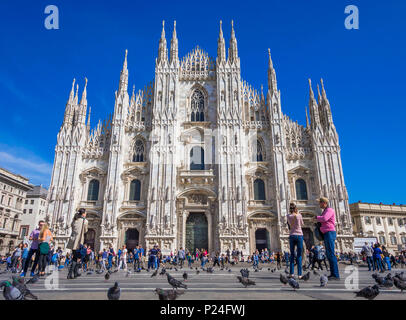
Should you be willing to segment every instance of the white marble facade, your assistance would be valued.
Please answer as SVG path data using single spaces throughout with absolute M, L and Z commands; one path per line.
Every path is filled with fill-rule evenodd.
M 269 52 L 268 81 L 266 97 L 241 79 L 240 59 L 233 25 L 227 54 L 221 24 L 216 59 L 210 58 L 204 50 L 197 47 L 181 60 L 178 56 L 178 42 L 175 23 L 169 51 L 163 25 L 156 63 L 154 80 L 142 90 L 128 94 L 127 50 L 120 78 L 113 115 L 92 129 L 89 124 L 90 114 L 87 110 L 86 85 L 80 100 L 73 84 L 65 111 L 64 120 L 57 138 L 48 209 L 58 244 L 63 246 L 70 233 L 69 226 L 75 211 L 82 206 L 87 209 L 92 234 L 87 239 L 99 250 L 111 244 L 117 248 L 132 238 L 147 247 L 157 243 L 165 253 L 173 249 L 190 245 L 189 223 L 194 219 L 196 228 L 207 235 L 207 249 L 219 251 L 236 248 L 248 253 L 253 251 L 261 241 L 271 250 L 285 249 L 288 245 L 288 230 L 286 224 L 286 216 L 290 201 L 296 202 L 309 228 L 306 236 L 311 238 L 312 216 L 320 212 L 315 199 L 322 195 L 329 197 L 337 215 L 338 249 L 352 248 L 353 237 L 346 188 L 344 182 L 338 137 L 332 118 L 330 105 L 323 85 L 316 101 L 310 85 L 309 118 L 307 126 L 301 126 L 282 113 L 280 93 L 277 87 L 276 75 Z M 201 229 L 198 221 L 205 221 Z

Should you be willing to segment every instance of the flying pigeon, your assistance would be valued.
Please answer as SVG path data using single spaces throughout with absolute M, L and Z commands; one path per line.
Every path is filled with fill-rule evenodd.
M 187 286 L 180 281 L 171 276 L 168 272 L 167 275 L 167 279 L 169 284 L 175 289 L 179 288 L 183 288 L 187 289 Z
M 256 285 L 255 281 L 251 280 L 250 279 L 245 277 L 237 276 L 237 278 L 241 284 L 243 284 L 245 288 L 248 286 L 252 285 Z
M 367 299 L 372 300 L 379 294 L 379 289 L 378 285 L 371 286 L 369 286 L 364 288 L 358 292 L 356 292 L 356 297 L 363 297 Z
M 299 289 L 299 284 L 292 276 L 288 281 L 288 283 L 294 290 Z
M 184 294 L 184 291 L 178 290 L 164 290 L 160 288 L 156 288 L 156 290 L 154 291 L 158 296 L 160 301 L 161 300 L 176 300 L 178 296 Z
M 325 275 L 321 275 L 320 278 L 320 287 L 325 287 L 327 285 L 328 281 L 328 277 Z
M 121 292 L 121 288 L 119 286 L 118 282 L 115 282 L 114 286 L 108 289 L 107 296 L 109 300 L 119 300 Z

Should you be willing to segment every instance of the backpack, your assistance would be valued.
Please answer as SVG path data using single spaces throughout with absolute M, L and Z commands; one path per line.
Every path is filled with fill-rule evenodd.
M 57 253 L 53 254 L 53 255 L 51 259 L 51 262 L 54 263 L 56 262 L 58 258 L 58 254 Z

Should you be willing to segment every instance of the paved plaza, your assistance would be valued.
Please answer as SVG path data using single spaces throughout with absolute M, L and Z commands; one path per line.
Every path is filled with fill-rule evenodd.
M 188 268 L 167 270 L 171 275 L 179 280 L 183 280 L 182 275 L 185 270 L 188 274 L 188 279 L 185 283 L 189 286 L 184 295 L 180 296 L 178 300 L 296 300 L 350 300 L 363 298 L 355 298 L 354 289 L 346 287 L 346 282 L 353 285 L 348 277 L 356 278 L 357 272 L 345 273 L 346 265 L 340 264 L 341 281 L 330 281 L 324 289 L 320 287 L 319 277 L 312 273 L 309 282 L 300 281 L 300 289 L 294 291 L 291 287 L 282 285 L 279 279 L 280 273 L 284 273 L 284 269 L 272 273 L 268 268 L 275 269 L 273 264 L 260 264 L 261 270 L 255 273 L 251 265 L 240 264 L 231 268 L 231 273 L 225 270 L 221 271 L 217 268 L 212 274 L 202 271 L 199 267 L 200 273 L 196 275 L 196 270 Z M 159 275 L 151 278 L 152 272 L 143 271 L 139 273 L 131 272 L 127 277 L 127 272 L 123 270 L 113 273 L 107 282 L 104 278 L 104 273 L 88 275 L 84 272 L 80 278 L 72 280 L 66 280 L 67 270 L 55 271 L 55 275 L 40 279 L 37 283 L 28 285 L 31 291 L 42 300 L 67 300 L 90 299 L 105 300 L 107 291 L 117 280 L 122 290 L 121 295 L 121 300 L 157 300 L 158 296 L 154 292 L 154 288 L 170 289 L 166 276 Z M 406 292 L 402 293 L 394 287 L 390 289 L 382 289 L 376 300 L 406 300 Z M 368 269 L 364 267 L 358 267 L 359 289 L 375 284 Z M 238 282 L 237 276 L 241 267 L 248 267 L 250 271 L 249 278 L 256 282 L 255 286 L 245 288 Z M 12 278 L 10 273 L 2 273 L 0 277 L 0 281 Z M 393 269 L 392 274 L 401 271 L 406 271 L 401 269 Z M 326 273 L 325 270 L 319 273 Z

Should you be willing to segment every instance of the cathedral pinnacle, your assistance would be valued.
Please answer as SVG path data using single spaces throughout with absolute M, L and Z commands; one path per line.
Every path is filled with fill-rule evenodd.
M 179 60 L 178 55 L 178 42 L 176 30 L 176 19 L 174 22 L 173 34 L 172 34 L 170 54 L 170 62 L 177 61 Z
M 69 102 L 73 102 L 74 94 L 75 78 L 73 80 L 71 91 L 70 90 Z
M 123 68 L 122 68 L 120 76 L 119 91 L 120 92 L 126 91 L 128 86 L 128 78 L 127 59 L 128 51 L 126 48 L 125 52 L 125 56 L 123 64 Z
M 217 56 L 219 61 L 224 61 L 226 60 L 225 51 L 225 43 L 223 35 L 222 26 L 222 21 L 220 20 L 219 36 L 218 41 Z
M 82 105 L 87 105 L 87 84 L 88 80 L 85 76 L 85 85 L 82 93 L 82 97 L 80 103 Z
M 237 61 L 238 60 L 238 56 L 237 41 L 235 35 L 233 20 L 231 22 L 232 29 L 231 32 L 230 44 L 229 51 L 229 57 L 228 57 L 231 63 L 233 63 Z
M 165 35 L 165 22 L 163 19 L 162 24 L 162 30 L 161 37 L 159 42 L 158 61 L 159 62 L 166 61 L 167 59 L 167 45 Z

